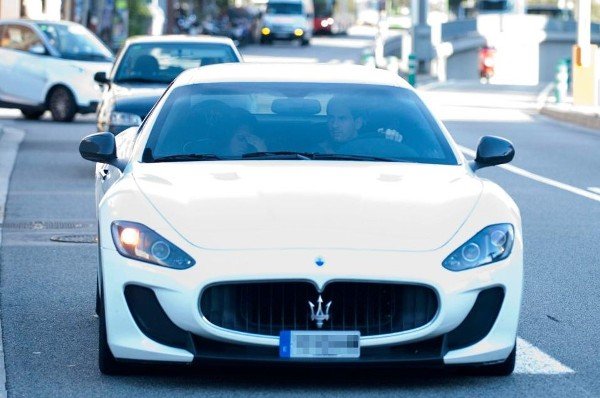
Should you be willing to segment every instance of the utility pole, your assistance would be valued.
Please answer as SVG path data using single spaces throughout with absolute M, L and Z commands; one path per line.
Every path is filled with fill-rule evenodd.
M 598 85 L 600 76 L 599 69 L 599 55 L 598 46 L 591 44 L 591 0 L 578 0 L 577 14 L 578 24 L 577 43 L 573 48 L 573 103 L 576 105 L 598 105 Z

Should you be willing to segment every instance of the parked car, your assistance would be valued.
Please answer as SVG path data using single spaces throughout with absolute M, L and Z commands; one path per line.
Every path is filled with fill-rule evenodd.
M 242 58 L 232 41 L 228 38 L 218 37 L 165 35 L 167 36 L 143 36 L 127 39 L 108 77 L 103 71 L 95 75 L 95 80 L 106 87 L 97 115 L 97 131 L 109 131 L 115 135 L 129 127 L 139 125 L 170 83 L 184 70 L 216 63 L 241 62 Z
M 38 119 L 46 110 L 50 111 L 54 120 L 63 122 L 72 120 L 77 113 L 95 113 L 101 94 L 100 88 L 93 82 L 93 76 L 98 72 L 107 72 L 112 65 L 114 58 L 110 50 L 93 34 L 83 26 L 72 22 L 58 22 L 27 20 L 1 20 L 0 25 L 0 107 L 20 109 L 26 119 Z
M 239 45 L 243 45 L 251 43 L 258 42 L 260 33 L 260 20 L 262 15 L 258 8 L 247 6 L 245 7 L 239 7 L 229 8 L 227 12 L 228 18 L 231 24 L 233 35 L 231 38 L 238 41 Z
M 475 161 L 468 162 L 441 122 L 434 117 L 409 84 L 392 72 L 352 65 L 279 65 L 245 63 L 209 66 L 184 72 L 174 81 L 139 129 L 131 128 L 115 138 L 111 133 L 96 133 L 83 139 L 79 148 L 83 158 L 96 162 L 99 260 L 97 298 L 99 321 L 99 367 L 104 374 L 127 372 L 135 362 L 206 363 L 212 359 L 285 364 L 391 364 L 471 367 L 484 374 L 509 375 L 515 367 L 516 343 L 523 279 L 523 244 L 520 212 L 511 197 L 492 181 L 476 176 L 477 169 L 509 162 L 515 154 L 510 141 L 488 135 L 480 140 Z

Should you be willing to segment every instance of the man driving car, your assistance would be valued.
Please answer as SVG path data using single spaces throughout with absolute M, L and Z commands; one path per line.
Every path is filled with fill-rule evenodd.
M 329 136 L 326 140 L 318 144 L 318 151 L 324 153 L 335 153 L 340 146 L 354 139 L 356 139 L 360 130 L 364 124 L 364 118 L 354 98 L 343 96 L 331 97 L 327 105 L 327 121 Z

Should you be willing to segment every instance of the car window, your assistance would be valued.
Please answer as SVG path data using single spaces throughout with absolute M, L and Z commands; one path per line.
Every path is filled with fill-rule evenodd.
M 3 48 L 7 48 L 24 51 L 31 51 L 32 48 L 39 48 L 44 49 L 42 41 L 33 30 L 27 27 L 18 25 L 5 25 L 2 34 L 1 44 Z
M 9 39 L 8 35 L 5 36 L 4 31 L 5 33 L 5 25 L 0 25 L 0 48 L 4 48 L 8 47 Z
M 442 164 L 457 164 L 456 159 L 442 131 L 418 96 L 410 90 L 396 87 L 352 84 L 277 83 L 205 83 L 176 88 L 169 93 L 152 127 L 146 148 L 154 159 L 171 155 L 209 153 L 225 159 L 245 159 L 248 153 L 269 151 L 335 155 L 370 156 L 390 160 Z
M 37 23 L 38 26 L 44 34 L 50 45 L 56 49 L 62 58 L 74 60 L 89 61 L 113 61 L 113 56 L 110 50 L 95 36 L 91 32 L 81 25 L 75 24 Z
M 276 14 L 291 15 L 295 15 L 302 14 L 302 4 L 298 3 L 267 3 L 267 14 Z
M 174 80 L 181 72 L 187 69 L 211 64 L 240 62 L 230 45 L 211 43 L 138 43 L 129 46 L 117 67 L 114 81 L 118 83 L 143 81 L 167 84 Z

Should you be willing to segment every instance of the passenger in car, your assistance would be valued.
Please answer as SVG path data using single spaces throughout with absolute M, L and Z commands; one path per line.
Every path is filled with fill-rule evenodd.
M 226 143 L 223 147 L 225 154 L 233 156 L 240 156 L 246 153 L 257 152 L 262 152 L 267 150 L 265 143 L 260 137 L 256 135 L 257 129 L 257 122 L 255 117 L 249 112 L 241 108 L 233 108 L 230 114 L 230 119 L 231 128 L 228 133 L 223 134 L 226 139 Z

